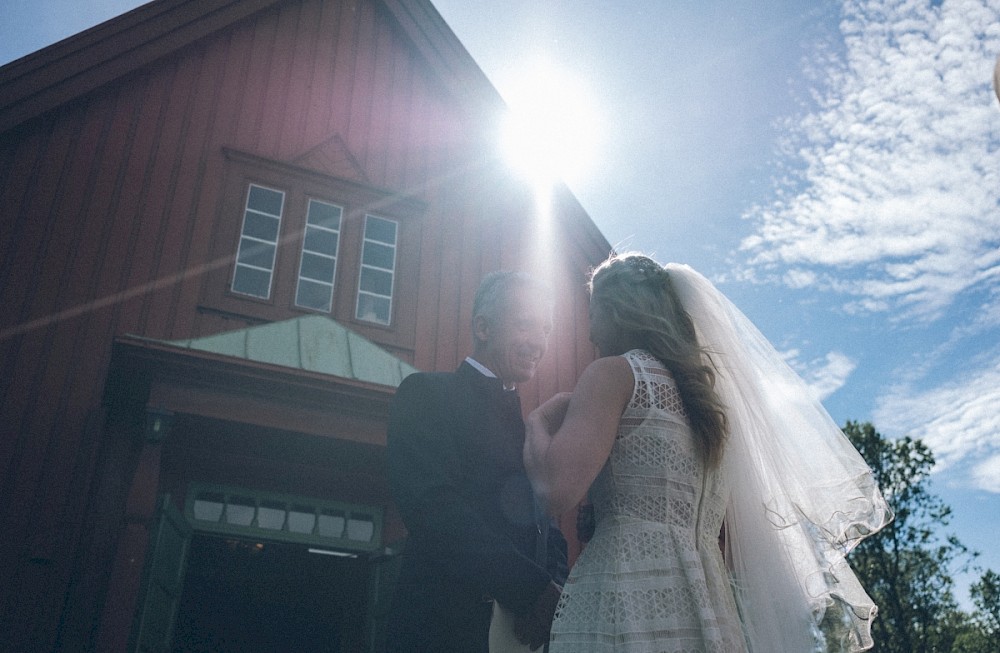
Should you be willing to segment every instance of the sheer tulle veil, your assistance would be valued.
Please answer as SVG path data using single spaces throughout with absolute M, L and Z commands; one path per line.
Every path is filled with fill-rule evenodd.
M 708 351 L 717 370 L 716 388 L 726 408 L 729 430 L 722 466 L 731 481 L 731 502 L 725 518 L 726 559 L 732 573 L 734 593 L 752 653 L 863 650 L 872 647 L 871 624 L 877 610 L 844 557 L 857 543 L 892 521 L 892 511 L 884 500 L 866 463 L 805 384 L 748 318 L 706 279 L 686 265 L 668 264 L 665 268 L 682 304 L 694 323 L 700 344 Z

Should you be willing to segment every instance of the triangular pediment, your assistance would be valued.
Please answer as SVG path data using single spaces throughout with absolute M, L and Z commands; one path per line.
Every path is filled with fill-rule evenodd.
M 308 169 L 322 172 L 327 175 L 356 182 L 366 185 L 370 185 L 369 178 L 355 157 L 348 148 L 339 134 L 335 134 L 325 141 L 315 146 L 290 160 L 291 164 Z

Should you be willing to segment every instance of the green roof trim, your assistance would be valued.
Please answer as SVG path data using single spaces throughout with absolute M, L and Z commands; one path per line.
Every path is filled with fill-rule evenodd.
M 276 365 L 396 388 L 405 377 L 418 370 L 362 336 L 346 328 L 334 320 L 321 315 L 310 315 L 198 338 L 172 341 L 158 341 L 172 346 Z

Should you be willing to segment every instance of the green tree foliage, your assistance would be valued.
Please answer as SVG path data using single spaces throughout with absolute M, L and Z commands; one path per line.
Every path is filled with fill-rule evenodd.
M 869 423 L 848 422 L 843 430 L 871 467 L 879 486 L 895 512 L 895 520 L 882 531 L 860 543 L 850 555 L 849 560 L 864 586 L 880 609 L 872 630 L 877 653 L 979 652 L 997 649 L 980 648 L 982 631 L 967 615 L 959 610 L 954 595 L 952 572 L 967 571 L 975 556 L 953 536 L 943 533 L 950 521 L 951 511 L 929 488 L 929 476 L 935 462 L 930 449 L 920 441 L 908 437 L 891 440 L 885 438 Z M 995 585 L 984 585 L 983 596 L 994 596 Z
M 979 581 L 971 586 L 970 591 L 973 602 L 977 608 L 976 617 L 986 634 L 996 641 L 1000 639 L 1000 576 L 992 570 L 987 570 Z
M 970 593 L 977 610 L 961 627 L 955 640 L 951 653 L 996 653 L 1000 648 L 1000 576 L 991 570 L 987 570 L 980 580 L 971 586 Z

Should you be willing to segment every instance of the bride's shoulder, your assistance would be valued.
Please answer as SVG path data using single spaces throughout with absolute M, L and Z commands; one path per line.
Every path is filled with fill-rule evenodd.
M 631 352 L 620 355 L 614 355 L 601 357 L 596 359 L 588 365 L 585 371 L 590 370 L 608 372 L 617 369 L 630 369 L 631 365 L 629 361 L 629 355 Z
M 606 356 L 595 360 L 587 366 L 580 378 L 580 382 L 592 382 L 607 385 L 616 385 L 621 384 L 630 387 L 634 381 L 634 374 L 632 366 L 625 356 Z

